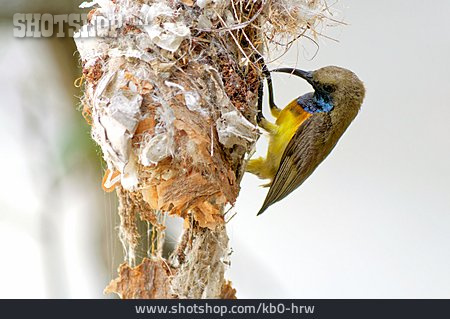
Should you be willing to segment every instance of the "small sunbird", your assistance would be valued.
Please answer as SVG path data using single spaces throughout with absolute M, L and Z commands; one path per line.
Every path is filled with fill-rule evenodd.
M 266 120 L 262 114 L 262 101 L 263 83 L 259 89 L 259 98 L 257 119 L 259 126 L 268 132 L 270 137 L 266 158 L 260 157 L 249 161 L 246 170 L 262 179 L 270 179 L 269 183 L 263 186 L 270 187 L 264 202 L 257 215 L 262 214 L 268 207 L 284 198 L 301 185 L 330 153 L 338 141 L 360 110 L 365 94 L 365 89 L 363 83 L 352 71 L 336 66 L 328 66 L 310 72 L 292 68 L 281 68 L 268 71 L 264 65 L 263 69 L 268 85 L 270 113 L 276 118 L 275 124 Z M 314 92 L 307 93 L 295 99 L 281 110 L 274 103 L 272 83 L 270 72 L 276 72 L 289 73 L 301 77 L 313 86 Z

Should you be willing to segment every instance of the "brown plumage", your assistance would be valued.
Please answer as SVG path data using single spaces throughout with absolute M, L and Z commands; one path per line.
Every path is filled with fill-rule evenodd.
M 310 113 L 298 127 L 294 134 L 285 147 L 279 162 L 274 164 L 278 167 L 274 176 L 263 176 L 271 179 L 270 188 L 263 205 L 258 214 L 262 213 L 272 204 L 284 198 L 303 183 L 329 154 L 335 146 L 339 139 L 356 116 L 364 99 L 365 91 L 363 84 L 353 72 L 339 67 L 329 66 L 310 72 L 293 69 L 276 69 L 271 72 L 278 72 L 291 73 L 307 80 L 314 87 L 314 93 L 309 93 L 299 97 L 296 101 L 303 111 Z M 258 170 L 267 165 L 275 165 L 267 161 L 269 154 L 267 159 L 257 159 L 258 163 L 250 163 L 249 171 L 260 176 Z M 275 127 L 271 126 L 269 132 L 271 136 L 271 142 L 276 139 L 276 135 L 289 129 L 277 121 Z M 282 109 L 279 114 L 280 117 L 286 109 Z M 297 116 L 290 111 L 291 116 Z M 264 129 L 268 126 L 266 122 Z

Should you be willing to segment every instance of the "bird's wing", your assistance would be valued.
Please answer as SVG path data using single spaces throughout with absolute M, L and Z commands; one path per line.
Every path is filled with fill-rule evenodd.
M 303 183 L 320 163 L 329 153 L 334 145 L 331 145 L 329 137 L 332 125 L 330 115 L 324 112 L 314 114 L 302 123 L 288 144 L 282 156 L 278 170 L 271 184 L 270 188 L 263 205 L 258 214 L 262 214 L 269 206 L 285 197 Z

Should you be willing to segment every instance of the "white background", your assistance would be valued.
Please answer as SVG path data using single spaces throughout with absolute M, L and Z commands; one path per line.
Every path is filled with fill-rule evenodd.
M 264 183 L 250 174 L 244 178 L 236 209 L 238 213 L 230 225 L 233 250 L 232 266 L 229 273 L 240 297 L 343 298 L 450 298 L 450 24 L 450 1 L 389 1 L 342 1 L 344 19 L 351 25 L 325 32 L 339 39 L 340 43 L 320 40 L 320 51 L 314 60 L 305 62 L 303 47 L 292 50 L 283 65 L 295 66 L 297 52 L 299 56 L 298 68 L 313 70 L 326 65 L 336 65 L 351 69 L 364 81 L 367 93 L 361 112 L 344 135 L 332 153 L 303 185 L 284 200 L 274 205 L 259 217 L 254 217 L 261 206 L 267 190 L 257 186 Z M 312 89 L 302 80 L 282 74 L 273 76 L 277 103 L 281 106 Z M 263 137 L 260 144 L 259 155 L 265 155 Z M 309 45 L 306 53 L 315 53 Z

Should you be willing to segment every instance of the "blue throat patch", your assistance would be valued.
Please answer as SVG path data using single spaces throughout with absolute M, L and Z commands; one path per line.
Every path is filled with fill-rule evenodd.
M 325 112 L 329 112 L 333 109 L 333 105 L 329 97 L 325 97 L 316 93 L 311 92 L 299 97 L 296 102 L 307 112 L 312 114 L 316 113 Z

